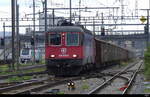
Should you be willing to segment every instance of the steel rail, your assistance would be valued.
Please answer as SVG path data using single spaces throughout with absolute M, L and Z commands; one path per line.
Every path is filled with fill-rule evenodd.
M 5 83 L 0 83 L 0 88 L 2 88 L 15 85 L 22 83 L 24 82 L 9 82 L 11 83 L 7 82 Z
M 55 82 L 50 83 L 50 82 L 41 86 L 36 87 L 31 89 L 18 92 L 15 93 L 18 94 L 35 94 L 39 93 L 40 94 L 44 94 L 39 92 L 42 92 L 40 91 L 47 90 L 49 88 L 59 85 L 68 83 L 71 79 L 71 81 L 81 80 L 84 76 L 84 79 L 88 79 L 93 77 L 93 75 L 85 75 L 78 77 L 68 78 L 64 79 L 63 77 L 63 80 L 55 80 Z
M 133 83 L 135 78 L 137 77 L 135 76 L 139 73 L 138 72 L 143 64 L 143 62 L 141 62 L 140 66 L 138 68 L 134 73 L 129 81 L 129 82 L 127 86 L 129 86 L 121 93 L 123 94 L 127 94 Z
M 8 79 L 9 78 L 15 76 L 19 76 L 20 77 L 25 76 L 29 76 L 42 74 L 46 74 L 46 71 L 42 71 L 40 72 L 25 73 L 19 74 L 14 74 L 8 75 L 0 76 L 0 80 Z
M 140 61 L 136 62 L 126 67 L 122 70 L 109 79 L 105 82 L 95 88 L 86 94 L 95 94 L 101 89 L 108 84 L 108 83 L 116 78 L 118 78 L 116 77 L 120 75 L 128 69 L 132 67 L 133 66 L 134 66 L 138 63 L 140 63 L 138 62 Z
M 40 81 L 34 82 L 23 83 L 11 86 L 2 88 L 0 88 L 0 94 L 10 91 L 16 89 L 21 88 L 26 86 L 30 86 L 34 84 L 35 85 L 39 84 L 44 83 L 44 80 Z
M 81 79 L 81 77 L 77 77 L 73 78 L 68 78 L 70 79 L 66 78 L 68 79 L 58 80 L 54 82 L 50 82 L 41 86 L 36 87 L 28 90 L 17 92 L 15 93 L 18 94 L 33 94 L 31 93 L 35 94 L 34 93 L 36 94 L 43 90 L 45 90 L 52 87 L 62 84 L 68 83 L 68 81 L 72 80 L 73 81 Z

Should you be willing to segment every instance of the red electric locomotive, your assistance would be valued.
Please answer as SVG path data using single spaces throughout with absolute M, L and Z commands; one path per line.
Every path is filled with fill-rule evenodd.
M 93 51 L 93 47 L 94 47 L 92 42 L 94 38 L 93 37 L 91 32 L 87 30 L 85 34 L 85 30 L 81 27 L 75 26 L 57 26 L 59 27 L 54 27 L 49 30 L 46 34 L 46 61 L 48 72 L 54 73 L 56 75 L 76 75 L 84 68 L 86 68 L 86 66 L 83 66 L 87 63 L 86 62 L 90 63 L 94 63 L 94 60 L 93 55 L 94 57 Z

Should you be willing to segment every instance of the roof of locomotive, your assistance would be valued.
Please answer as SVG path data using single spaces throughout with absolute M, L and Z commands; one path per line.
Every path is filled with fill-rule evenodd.
M 47 31 L 50 32 L 80 32 L 92 34 L 91 31 L 88 30 L 83 27 L 79 26 L 55 26 L 57 27 L 52 27 Z
M 83 32 L 83 29 L 81 27 L 73 26 L 55 26 L 57 27 L 53 27 L 48 30 L 48 32 Z

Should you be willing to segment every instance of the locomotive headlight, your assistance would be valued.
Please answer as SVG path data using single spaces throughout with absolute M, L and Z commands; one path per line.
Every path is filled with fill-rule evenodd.
M 70 83 L 66 84 L 69 86 L 70 86 Z
M 78 56 L 75 54 L 73 54 L 73 57 L 76 58 Z
M 71 85 L 74 85 L 74 83 L 71 83 Z
M 52 58 L 53 58 L 56 56 L 54 55 L 49 56 Z

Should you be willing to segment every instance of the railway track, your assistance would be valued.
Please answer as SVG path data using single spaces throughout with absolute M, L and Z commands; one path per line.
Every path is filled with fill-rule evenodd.
M 39 64 L 41 65 L 33 65 L 25 67 L 20 68 L 20 70 L 28 70 L 38 68 L 42 68 L 47 66 L 45 65 L 41 64 L 43 65 Z
M 0 76 L 0 80 L 8 79 L 9 78 L 15 76 L 21 77 L 24 76 L 30 76 L 42 74 L 46 74 L 46 71 L 43 71 L 39 72 L 34 72 L 28 73 L 16 74 L 6 75 Z
M 135 70 L 137 71 L 133 72 L 132 76 L 127 82 L 126 86 L 127 86 L 123 91 L 121 94 L 124 94 L 128 92 L 132 84 L 134 79 L 136 76 L 136 75 L 143 64 L 143 62 L 141 61 L 139 62 L 133 63 L 132 65 L 128 66 L 121 71 L 117 73 L 106 81 L 98 86 L 87 93 L 88 94 L 97 94 L 102 90 L 111 84 L 113 81 L 114 80 L 119 77 L 116 76 L 120 76 L 120 75 L 125 73 L 127 71 L 132 67 L 139 64 L 141 65 L 137 67 L 139 68 Z
M 30 82 L 21 83 L 16 85 L 8 86 L 9 87 L 0 88 L 0 94 L 35 94 L 40 93 L 42 94 L 41 90 L 42 91 L 55 86 L 68 83 L 71 79 L 73 81 L 77 80 L 81 80 L 84 76 L 85 79 L 97 77 L 99 76 L 94 75 L 90 75 L 86 76 L 84 75 L 79 77 L 63 78 L 58 78 L 52 77 L 54 78 L 49 78 L 45 80 Z
M 135 72 L 133 74 L 127 85 L 128 87 L 121 93 L 123 94 L 127 94 L 129 91 L 133 83 L 135 78 L 137 77 L 135 76 L 139 73 L 138 72 L 143 64 L 143 62 L 142 62 Z
M 42 72 L 38 72 L 26 73 L 22 73 L 16 74 L 2 75 L 0 76 L 0 80 L 8 79 L 9 78 L 15 76 L 19 76 L 20 77 L 25 76 L 29 76 L 41 74 L 45 74 L 47 72 L 45 71 L 40 71 Z M 20 71 L 24 71 L 38 68 L 45 68 L 45 65 L 38 65 L 34 66 L 29 66 L 20 68 Z M 5 71 L 9 73 L 11 71 Z
M 8 87 L 2 88 L 0 88 L 0 94 L 32 94 L 36 93 L 37 94 L 38 92 L 54 86 L 59 84 L 66 83 L 71 80 L 78 80 L 82 78 L 79 77 L 76 77 L 72 78 L 54 78 L 38 81 L 26 83 L 23 83 Z
M 0 88 L 2 88 L 15 85 L 22 83 L 23 82 L 12 82 L 10 83 L 0 83 Z
M 115 79 L 116 78 L 120 78 L 126 81 L 126 82 L 130 80 L 129 78 L 121 75 L 122 73 L 123 75 L 126 71 L 127 73 L 126 69 L 127 70 L 129 71 L 127 72 L 132 72 L 134 70 L 130 70 L 128 69 L 132 67 L 138 62 L 136 62 L 127 67 L 123 70 L 120 72 L 116 74 L 114 73 L 116 72 L 113 72 L 110 74 L 101 73 L 91 74 L 85 76 L 85 75 L 79 77 L 69 78 L 49 78 L 48 80 L 34 81 L 23 83 L 18 84 L 13 86 L 3 87 L 5 88 L 0 88 L 0 94 L 45 94 L 45 92 L 44 91 L 50 88 L 61 85 L 61 84 L 65 84 L 65 86 L 67 82 L 71 80 L 75 81 L 76 80 L 82 80 L 83 76 L 86 79 L 94 78 L 98 78 L 102 79 L 102 76 L 110 76 L 109 79 L 110 77 L 113 78 L 112 80 Z M 86 94 L 92 94 L 94 93 L 95 95 L 95 92 L 91 92 L 95 90 L 93 90 L 88 93 Z M 106 81 L 110 82 L 111 80 L 110 80 L 110 79 Z M 116 76 L 115 77 L 115 78 L 112 77 Z
M 42 68 L 47 66 L 44 64 L 41 65 L 41 64 L 37 65 L 34 65 L 21 67 L 20 68 L 19 70 L 21 71 L 33 69 L 38 68 Z M 4 71 L 7 72 L 12 72 L 10 71 L 6 70 L 8 71 Z
M 20 92 L 18 93 L 21 94 L 19 93 L 23 94 L 21 93 L 26 94 L 44 94 L 48 92 L 46 91 L 50 88 L 54 88 L 52 87 L 63 85 L 61 84 L 66 85 L 67 82 L 70 81 L 70 79 L 67 79 L 65 80 L 52 83 L 46 84 L 42 86 L 37 87 L 26 91 Z M 97 75 L 97 74 L 83 75 L 82 76 L 82 77 L 76 77 L 72 79 L 71 80 L 73 81 L 78 80 L 82 80 L 82 79 L 84 76 L 84 79 L 99 78 L 103 77 L 101 76 L 107 76 L 105 75 L 104 75 L 100 73 Z M 123 79 L 127 81 L 128 79 L 126 77 L 120 76 L 116 76 L 119 78 Z M 106 75 L 109 76 L 113 76 L 111 75 Z
M 15 90 L 16 92 L 19 88 L 20 89 L 24 87 L 29 87 L 34 85 L 38 85 L 44 83 L 44 80 L 40 81 L 30 82 L 27 82 L 18 84 L 6 87 L 2 88 L 0 88 L 0 94 L 12 94 L 8 92 L 10 92 Z
M 40 73 L 41 72 L 35 74 L 35 73 L 30 74 L 34 77 L 31 78 L 33 79 L 27 80 L 16 81 L 10 82 L 1 82 L 0 85 L 0 89 L 3 88 L 9 87 L 10 86 L 14 86 L 20 84 L 33 82 L 44 79 L 46 79 L 48 75 L 44 73 L 44 75 L 42 72 Z M 32 75 L 32 74 L 33 74 L 34 75 Z

